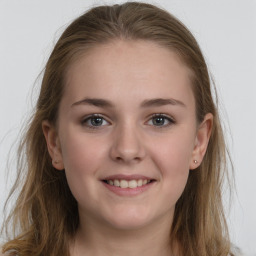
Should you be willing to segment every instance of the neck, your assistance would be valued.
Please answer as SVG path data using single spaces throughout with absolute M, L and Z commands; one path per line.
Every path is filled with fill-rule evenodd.
M 153 256 L 157 255 L 166 256 L 178 255 L 173 253 L 173 249 L 170 242 L 170 229 L 172 221 L 171 218 L 167 224 L 166 218 L 163 218 L 150 225 L 136 229 L 124 230 L 111 227 L 107 225 L 103 225 L 97 221 L 81 221 L 80 226 L 76 235 L 73 246 L 71 248 L 71 256 L 85 256 L 89 255 L 100 256 L 133 256 L 142 255 Z

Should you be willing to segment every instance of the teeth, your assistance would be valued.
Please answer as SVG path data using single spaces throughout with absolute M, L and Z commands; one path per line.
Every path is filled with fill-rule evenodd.
M 124 180 L 120 180 L 120 187 L 123 188 L 127 188 L 129 185 L 128 181 Z
M 144 185 L 148 183 L 148 180 L 143 180 L 142 185 Z
M 134 188 L 138 187 L 138 184 L 136 180 L 132 180 L 128 182 L 128 187 L 130 188 Z
M 141 178 L 139 181 L 138 179 L 137 186 L 142 186 L 143 182 Z
M 114 186 L 119 186 L 120 184 L 119 180 L 114 180 Z M 110 182 L 109 184 L 111 185 Z
M 147 184 L 151 181 L 146 179 L 144 180 L 141 179 L 137 180 L 128 180 L 130 181 L 124 180 L 120 180 L 114 179 L 116 180 L 107 180 L 107 182 L 110 186 L 111 185 L 123 188 L 134 188 L 142 186 Z

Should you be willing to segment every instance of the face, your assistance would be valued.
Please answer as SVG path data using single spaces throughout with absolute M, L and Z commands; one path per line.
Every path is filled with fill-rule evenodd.
M 160 223 L 170 224 L 176 203 L 183 191 L 188 178 L 189 170 L 194 169 L 199 165 L 204 155 L 209 137 L 210 118 L 206 118 L 202 124 L 196 124 L 195 103 L 189 76 L 190 72 L 187 68 L 172 51 L 150 42 L 140 41 L 117 41 L 104 45 L 98 46 L 72 64 L 67 73 L 64 95 L 60 104 L 57 129 L 46 121 L 42 124 L 49 151 L 53 159 L 53 165 L 61 171 L 64 167 L 70 188 L 78 203 L 80 218 L 92 221 L 118 229 L 132 229 Z

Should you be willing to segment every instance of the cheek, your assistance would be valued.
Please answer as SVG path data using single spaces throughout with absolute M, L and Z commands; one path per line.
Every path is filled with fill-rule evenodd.
M 168 200 L 172 200 L 176 202 L 182 193 L 186 185 L 189 173 L 189 168 L 194 145 L 194 137 L 190 134 L 185 135 L 183 132 L 181 137 L 176 134 L 176 136 L 171 136 L 162 142 L 162 146 L 159 145 L 158 150 L 155 151 L 155 155 L 154 159 L 155 163 L 159 168 L 161 177 L 163 182 L 164 189 L 166 192 L 166 196 L 169 197 Z
M 76 173 L 81 173 L 85 174 L 91 172 L 96 169 L 97 169 L 97 165 L 102 157 L 105 150 L 100 142 L 94 139 L 90 139 L 90 137 L 86 136 L 81 132 L 74 131 L 70 130 L 65 132 L 63 137 L 61 146 L 64 165 L 66 171 Z
M 194 147 L 194 135 L 183 132 L 180 133 L 176 133 L 166 137 L 158 143 L 152 143 L 152 149 L 155 148 L 156 160 L 164 168 L 161 168 L 169 173 L 179 174 L 183 171 L 188 171 L 190 162 Z M 155 147 L 156 144 L 159 147 Z
M 104 161 L 105 153 L 106 149 L 102 148 L 100 143 L 96 140 L 91 140 L 82 133 L 75 133 L 65 132 L 65 137 L 63 137 L 61 148 L 62 148 L 62 154 L 65 171 L 68 183 L 71 190 L 75 198 L 79 201 L 84 200 L 80 197 L 84 197 L 85 193 L 88 194 L 86 195 L 95 193 L 95 188 L 94 184 L 97 179 L 98 170 L 100 169 L 100 163 Z

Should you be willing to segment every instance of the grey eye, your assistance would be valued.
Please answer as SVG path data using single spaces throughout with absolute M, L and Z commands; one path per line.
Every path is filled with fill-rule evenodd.
M 166 121 L 168 124 L 168 121 L 166 117 L 158 116 L 160 117 L 156 117 L 152 118 L 153 125 L 157 126 L 161 126 L 166 124 Z
M 92 117 L 88 120 L 92 126 L 101 126 L 103 124 L 104 120 L 102 117 Z
M 96 115 L 92 115 L 86 118 L 81 122 L 83 126 L 87 126 L 89 128 L 94 128 L 104 126 L 110 124 L 101 116 Z
M 156 114 L 151 117 L 151 118 L 148 122 L 149 125 L 152 125 L 158 127 L 165 127 L 174 123 L 175 123 L 173 119 L 169 117 L 162 114 Z

